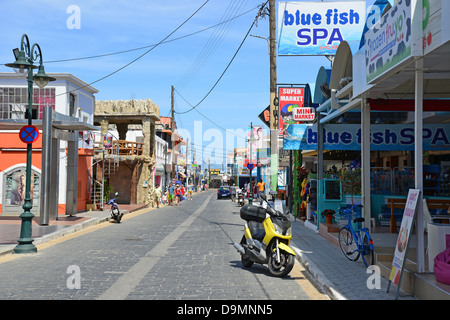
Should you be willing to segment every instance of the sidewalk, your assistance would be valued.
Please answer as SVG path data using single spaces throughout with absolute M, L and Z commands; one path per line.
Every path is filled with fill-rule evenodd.
M 34 245 L 38 245 L 64 236 L 102 222 L 110 220 L 110 214 L 108 208 L 103 211 L 88 211 L 79 213 L 75 216 L 71 217 L 63 215 L 58 216 L 58 220 L 52 220 L 49 225 L 45 226 L 39 224 L 39 217 L 34 217 L 32 225 L 32 236 Z M 21 220 L 19 216 L 0 216 L 0 255 L 10 254 L 16 246 L 20 236 Z M 128 205 L 119 204 L 121 211 L 125 214 L 148 207 L 144 204 Z
M 387 293 L 388 280 L 380 276 L 380 289 L 369 289 L 367 285 L 369 277 L 373 277 L 374 273 L 366 273 L 366 268 L 361 259 L 355 262 L 348 260 L 343 254 L 339 248 L 319 234 L 309 228 L 301 221 L 292 221 L 293 235 L 291 243 L 297 255 L 297 259 L 322 287 L 327 294 L 334 300 L 394 300 L 395 298 L 397 287 L 392 284 L 389 293 Z M 416 300 L 416 298 L 409 296 L 404 296 L 401 292 L 398 300 Z M 369 284 L 373 286 L 373 281 L 369 280 Z

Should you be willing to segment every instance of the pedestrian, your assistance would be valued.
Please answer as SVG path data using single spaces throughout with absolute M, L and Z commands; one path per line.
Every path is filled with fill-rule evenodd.
M 189 185 L 187 186 L 188 190 L 188 200 L 192 200 L 193 186 L 191 185 Z
M 181 190 L 179 186 L 180 185 L 176 185 L 175 193 L 176 201 L 176 205 L 178 206 L 180 202 L 181 196 Z
M 185 189 L 183 184 L 181 184 L 180 189 L 181 196 L 180 198 L 180 202 L 184 200 L 185 200 Z
M 257 189 L 255 181 L 252 181 L 251 190 L 251 191 L 253 195 L 253 199 L 256 199 L 257 197 Z
M 168 193 L 167 187 L 166 190 L 163 192 L 162 196 L 161 201 L 163 205 L 167 205 L 167 201 Z
M 157 207 L 159 209 L 160 202 L 162 194 L 162 192 L 161 188 L 159 184 L 157 184 L 155 189 L 154 190 L 154 196 Z
M 170 183 L 168 191 L 168 199 L 169 205 L 171 205 L 172 207 L 173 204 L 175 189 L 172 183 Z
M 258 193 L 259 198 L 261 199 L 260 202 L 261 206 L 263 203 L 263 199 L 262 199 L 265 194 L 265 184 L 261 178 L 257 185 Z
M 262 194 L 263 196 L 265 192 L 265 184 L 262 179 L 260 179 L 257 185 L 258 193 L 258 194 L 260 198 Z

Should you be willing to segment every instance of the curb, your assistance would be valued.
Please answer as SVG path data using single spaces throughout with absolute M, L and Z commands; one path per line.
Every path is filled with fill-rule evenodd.
M 78 224 L 73 225 L 56 231 L 52 233 L 39 237 L 35 238 L 33 242 L 34 245 L 38 245 L 60 238 L 68 235 L 82 230 L 89 227 L 111 220 L 110 216 L 109 215 L 102 217 L 93 217 L 89 219 Z M 0 247 L 0 256 L 9 254 L 13 254 L 13 251 L 17 244 L 13 244 Z M 124 215 L 131 213 L 124 209 Z
M 302 265 L 332 300 L 349 300 L 337 291 L 332 283 L 314 263 L 308 258 L 304 255 L 302 250 L 296 247 L 294 241 L 291 242 L 295 245 L 291 246 L 295 252 L 297 261 L 301 263 Z

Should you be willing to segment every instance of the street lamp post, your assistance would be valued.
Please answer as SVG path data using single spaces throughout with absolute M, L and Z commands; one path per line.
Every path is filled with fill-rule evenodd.
M 45 74 L 42 58 L 42 53 L 38 44 L 33 44 L 32 48 L 27 35 L 23 34 L 21 41 L 21 49 L 13 49 L 16 60 L 14 63 L 6 64 L 7 67 L 12 67 L 19 76 L 27 76 L 28 86 L 28 108 L 27 113 L 28 125 L 32 126 L 33 81 L 38 87 L 42 88 L 46 86 L 49 82 L 57 79 L 50 77 Z M 21 223 L 20 237 L 18 240 L 18 244 L 14 249 L 14 253 L 30 253 L 37 252 L 37 249 L 33 243 L 32 232 L 32 220 L 35 216 L 31 213 L 32 205 L 30 192 L 31 182 L 32 145 L 32 143 L 27 143 L 26 181 L 25 190 L 25 196 L 23 208 L 24 212 L 20 215 Z M 38 73 L 33 76 L 33 69 L 38 69 Z M 39 67 L 33 64 L 39 58 Z

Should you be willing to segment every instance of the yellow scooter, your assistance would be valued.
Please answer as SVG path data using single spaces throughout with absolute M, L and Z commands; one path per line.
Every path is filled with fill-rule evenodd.
M 234 246 L 241 255 L 241 260 L 244 267 L 249 268 L 255 263 L 263 264 L 267 264 L 271 274 L 278 277 L 284 277 L 292 270 L 295 260 L 295 252 L 289 246 L 292 234 L 292 226 L 286 215 L 274 209 L 268 203 L 267 208 L 250 205 L 244 205 L 240 210 L 240 217 L 247 222 L 244 228 L 244 234 L 240 243 L 234 243 Z

